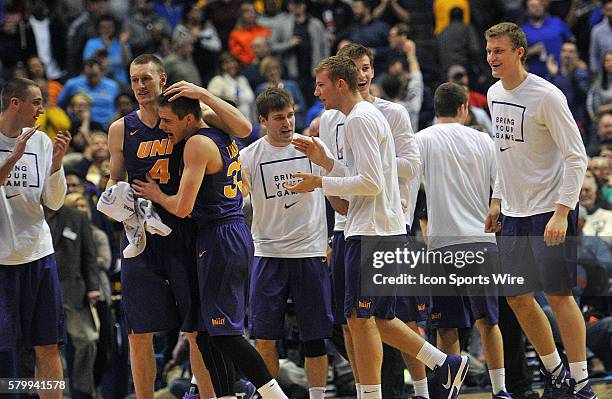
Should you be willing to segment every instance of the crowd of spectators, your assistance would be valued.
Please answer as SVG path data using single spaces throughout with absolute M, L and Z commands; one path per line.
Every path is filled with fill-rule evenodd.
M 374 94 L 406 106 L 415 132 L 434 123 L 432 93 L 441 82 L 452 81 L 463 85 L 469 94 L 470 124 L 489 134 L 493 127 L 486 100 L 486 91 L 493 81 L 486 63 L 483 32 L 487 27 L 504 20 L 519 23 L 528 36 L 527 65 L 529 71 L 551 81 L 565 94 L 591 160 L 580 198 L 582 236 L 589 237 L 581 248 L 586 278 L 602 273 L 612 276 L 612 30 L 612 1 L 606 0 L 258 0 L 5 0 L 0 2 L 0 87 L 11 77 L 27 77 L 39 83 L 46 100 L 46 111 L 37 123 L 53 139 L 58 131 L 69 130 L 73 137 L 65 165 L 69 190 L 66 206 L 84 210 L 93 232 L 93 254 L 78 259 L 84 266 L 69 266 L 58 257 L 60 277 L 75 273 L 85 280 L 87 303 L 97 308 L 98 319 L 84 323 L 91 328 L 79 331 L 69 328 L 80 373 L 90 369 L 93 377 L 78 381 L 78 391 L 90 397 L 108 369 L 115 339 L 111 339 L 112 307 L 111 281 L 117 281 L 120 228 L 96 212 L 95 205 L 109 175 L 107 133 L 110 123 L 134 110 L 136 104 L 129 86 L 128 66 L 132 58 L 146 52 L 158 55 L 166 67 L 169 85 L 183 79 L 208 88 L 212 93 L 232 103 L 254 124 L 251 141 L 262 135 L 254 109 L 255 96 L 268 87 L 286 88 L 296 102 L 296 130 L 316 134 L 322 105 L 314 96 L 314 65 L 350 41 L 372 48 L 375 56 Z M 588 294 L 601 295 L 585 288 L 585 311 L 597 306 L 598 317 L 610 316 L 608 304 L 588 300 Z M 67 303 L 67 318 L 84 317 L 74 309 L 86 302 L 77 297 L 78 306 Z

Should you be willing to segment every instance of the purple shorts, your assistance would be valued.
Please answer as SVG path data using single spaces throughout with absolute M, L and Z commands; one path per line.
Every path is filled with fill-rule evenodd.
M 215 225 L 199 226 L 197 241 L 197 266 L 200 301 L 200 310 L 198 314 L 198 331 L 207 331 L 211 336 L 220 335 L 242 335 L 244 331 L 244 324 L 249 268 L 253 261 L 254 248 L 250 230 L 242 218 Z
M 51 254 L 35 261 L 20 265 L 0 265 L 0 351 L 11 351 L 19 347 L 29 347 L 58 344 L 66 341 L 66 333 L 64 315 L 55 255 Z
M 195 241 L 196 231 L 195 224 L 190 221 L 172 227 L 172 233 L 168 236 L 152 235 L 147 233 L 147 242 L 144 251 L 134 258 L 121 258 L 121 266 L 122 304 L 126 321 L 130 332 L 141 333 L 156 332 L 179 328 L 185 331 L 193 331 L 195 327 L 195 306 L 192 310 L 192 303 L 197 303 L 197 281 L 195 251 Z M 124 236 L 123 248 L 128 244 Z
M 406 323 L 409 322 L 418 322 L 425 321 L 428 319 L 431 308 L 431 297 L 427 296 L 396 296 L 396 304 L 395 313 L 397 318 Z
M 577 271 L 577 234 L 578 212 L 576 208 L 568 213 L 568 225 L 565 243 L 551 247 L 546 246 L 543 237 L 546 225 L 554 213 L 552 212 L 525 217 L 516 217 L 502 216 L 502 224 L 501 237 L 499 237 L 500 257 L 502 272 L 525 277 L 526 284 L 516 287 L 511 287 L 504 290 L 503 295 L 508 296 L 514 296 L 543 290 L 549 293 L 561 292 L 570 290 L 576 285 Z
M 447 296 L 436 296 L 432 298 L 432 308 L 430 316 L 431 326 L 434 328 L 462 328 L 471 327 L 475 321 L 484 318 L 494 325 L 499 323 L 499 313 L 498 298 L 493 296 L 461 296 L 457 297 Z
M 345 279 L 344 292 L 344 314 L 345 318 L 350 317 L 354 310 L 356 318 L 367 318 L 374 317 L 391 320 L 395 318 L 395 314 L 396 296 L 367 296 L 361 294 L 362 257 L 361 250 L 362 247 L 361 236 L 352 236 L 345 240 L 344 275 Z M 372 239 L 372 237 L 367 238 Z
M 324 257 L 297 258 L 283 258 L 255 257 L 250 279 L 250 301 L 249 306 L 250 312 L 249 325 L 251 338 L 273 340 L 280 339 L 283 335 L 285 311 L 288 297 L 292 299 L 300 332 L 301 340 L 306 341 L 331 337 L 332 329 L 331 298 L 331 285 L 328 266 Z
M 332 285 L 332 291 L 333 295 L 332 300 L 332 309 L 333 319 L 335 324 L 346 324 L 347 322 L 344 313 L 344 306 L 345 274 L 344 266 L 345 246 L 345 239 L 343 231 L 334 231 L 332 238 L 331 271 Z

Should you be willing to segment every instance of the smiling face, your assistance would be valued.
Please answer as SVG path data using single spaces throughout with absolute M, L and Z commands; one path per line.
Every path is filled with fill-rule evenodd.
M 130 67 L 130 74 L 131 86 L 137 101 L 140 105 L 144 105 L 156 102 L 166 82 L 166 73 L 160 73 L 157 67 L 152 63 L 150 62 L 145 64 L 132 64 Z
M 487 54 L 487 61 L 491 68 L 492 74 L 493 77 L 502 79 L 514 75 L 520 70 L 521 64 L 521 58 L 525 51 L 525 49 L 521 47 L 515 49 L 509 36 L 505 35 L 498 35 L 500 36 L 489 37 L 487 40 L 486 50 Z
M 30 86 L 28 90 L 28 94 L 24 101 L 19 100 L 17 107 L 17 113 L 22 119 L 21 125 L 25 127 L 34 126 L 40 114 L 44 113 L 44 102 L 41 90 L 36 86 Z
M 267 119 L 260 115 L 259 119 L 260 125 L 266 129 L 268 140 L 272 145 L 282 147 L 289 145 L 293 137 L 295 128 L 295 113 L 293 107 L 288 106 L 279 111 L 273 111 L 268 114 Z
M 369 97 L 371 83 L 374 76 L 374 70 L 371 64 L 371 62 L 368 56 L 366 55 L 352 60 L 357 68 L 358 74 L 358 89 L 363 98 Z

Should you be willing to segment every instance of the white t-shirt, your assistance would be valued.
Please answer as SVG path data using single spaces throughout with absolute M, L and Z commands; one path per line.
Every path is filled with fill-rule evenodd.
M 451 245 L 476 242 L 496 242 L 495 235 L 484 233 L 484 224 L 489 205 L 489 196 L 494 184 L 496 175 L 495 144 L 488 135 L 457 123 L 445 123 L 434 125 L 419 132 L 416 137 L 420 152 L 423 180 L 427 196 L 428 224 L 428 248 L 432 250 Z
M 0 186 L 0 265 L 18 265 L 28 263 L 42 258 L 54 252 L 50 230 L 45 218 L 42 203 L 54 210 L 59 209 L 63 204 L 66 191 L 66 183 L 63 168 L 50 176 L 52 160 L 52 142 L 45 133 L 38 131 L 27 141 L 25 153 L 15 166 L 4 186 Z M 0 162 L 4 161 L 11 154 L 18 138 L 9 138 L 0 132 Z
M 255 246 L 255 255 L 267 257 L 297 258 L 326 256 L 327 242 L 327 229 L 324 197 L 320 189 L 305 193 L 293 193 L 282 186 L 287 182 L 295 183 L 291 173 L 303 172 L 321 175 L 321 168 L 310 162 L 306 156 L 295 149 L 293 145 L 282 147 L 272 146 L 265 138 L 261 138 L 240 152 L 242 175 L 250 184 L 251 203 L 253 208 L 253 220 L 251 229 Z
M 380 110 L 389 123 L 393 137 L 395 148 L 400 196 L 406 221 L 408 225 L 412 224 L 416 202 L 416 193 L 409 182 L 419 173 L 420 163 L 419 153 L 408 112 L 402 105 L 379 98 L 375 98 L 373 105 Z M 342 145 L 345 116 L 340 111 L 334 110 L 326 110 L 321 117 L 319 129 L 320 138 L 331 151 L 335 159 L 342 160 Z M 346 218 L 342 215 L 335 213 L 335 231 L 343 231 Z
M 323 193 L 327 195 L 348 197 L 349 206 L 345 228 L 345 237 L 358 235 L 371 236 L 385 236 L 406 234 L 406 225 L 401 204 L 398 181 L 395 148 L 390 126 L 381 112 L 373 105 L 365 101 L 359 101 L 345 118 L 343 153 L 344 163 L 335 160 L 332 171 L 322 181 Z
M 319 127 L 319 137 L 332 154 L 333 159 L 344 163 L 344 129 L 345 115 L 337 110 L 325 110 L 321 116 Z M 335 220 L 334 231 L 344 231 L 346 221 L 346 217 L 335 211 Z M 348 197 L 343 198 L 348 200 Z
M 489 89 L 487 97 L 493 124 L 493 137 L 497 146 L 498 176 L 493 197 L 502 199 L 502 211 L 506 216 L 523 217 L 554 211 L 556 204 L 561 204 L 573 209 L 577 203 L 587 164 L 586 152 L 578 129 L 567 104 L 566 98 L 558 88 L 544 79 L 529 73 L 527 78 L 514 90 L 505 90 L 500 80 Z

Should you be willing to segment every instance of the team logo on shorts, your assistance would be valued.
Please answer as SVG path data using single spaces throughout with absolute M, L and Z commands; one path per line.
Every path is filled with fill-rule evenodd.
M 224 316 L 220 318 L 212 318 L 211 321 L 212 326 L 225 326 L 226 321 Z
M 431 320 L 440 320 L 442 316 L 441 312 L 436 312 L 438 313 L 431 313 Z
M 372 301 L 371 300 L 365 301 L 359 300 L 358 303 L 358 307 L 362 309 L 371 309 L 372 303 Z
M 417 308 L 419 312 L 420 311 L 424 311 L 426 308 L 426 304 L 422 303 L 424 304 L 418 304 Z

